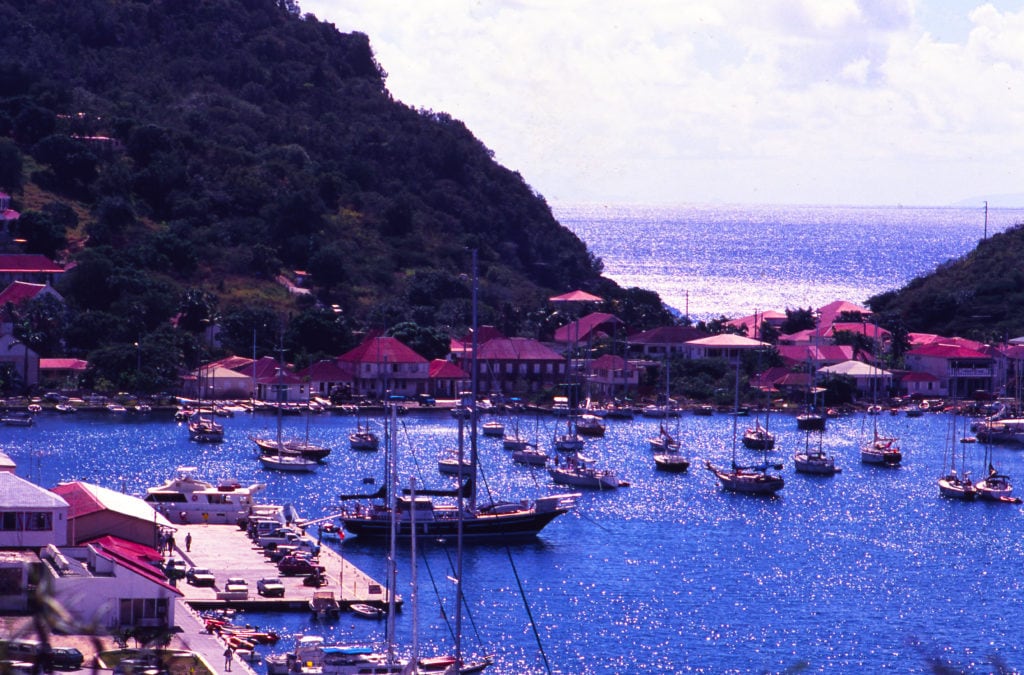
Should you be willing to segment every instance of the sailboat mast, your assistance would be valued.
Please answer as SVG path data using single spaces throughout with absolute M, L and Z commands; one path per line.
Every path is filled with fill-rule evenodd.
M 412 601 L 413 614 L 412 619 L 412 651 L 409 662 L 418 663 L 418 630 L 419 626 L 418 605 L 418 586 L 416 520 L 416 480 L 415 476 L 410 476 L 410 496 L 413 506 L 410 512 L 410 563 L 411 567 L 410 580 L 410 594 Z
M 389 404 L 387 408 L 389 414 L 385 428 L 385 446 L 389 455 L 389 469 L 387 482 L 389 487 L 388 503 L 390 516 L 390 546 L 387 564 L 388 594 L 388 608 L 386 620 L 386 649 L 387 661 L 390 665 L 396 662 L 395 645 L 395 592 L 397 581 L 397 563 L 396 559 L 397 541 L 397 486 L 398 474 L 397 467 L 395 433 L 397 426 L 397 410 L 395 404 Z
M 471 464 L 470 477 L 472 484 L 469 497 L 471 511 L 476 512 L 476 489 L 478 462 L 477 433 L 477 417 L 478 375 L 477 361 L 479 344 L 478 337 L 478 290 L 477 249 L 472 250 L 472 272 L 473 276 L 472 301 L 472 369 L 471 380 L 472 400 L 470 404 L 470 424 Z

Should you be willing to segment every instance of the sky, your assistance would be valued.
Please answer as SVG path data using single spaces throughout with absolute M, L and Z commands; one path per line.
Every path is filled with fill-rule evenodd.
M 367 33 L 392 96 L 410 107 L 447 113 L 460 120 L 508 167 L 551 203 L 668 203 L 907 205 L 975 204 L 989 198 L 994 206 L 1024 204 L 1024 0 L 662 0 L 298 0 L 302 11 L 334 24 L 339 31 Z

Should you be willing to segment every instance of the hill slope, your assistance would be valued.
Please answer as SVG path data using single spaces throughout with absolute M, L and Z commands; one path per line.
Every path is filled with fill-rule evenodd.
M 76 312 L 119 317 L 113 339 L 137 340 L 139 331 L 154 331 L 175 313 L 222 315 L 253 304 L 269 310 L 250 324 L 265 327 L 271 317 L 302 311 L 273 281 L 281 271 L 307 271 L 317 299 L 347 321 L 349 330 L 383 327 L 410 320 L 422 325 L 460 327 L 468 322 L 469 249 L 480 251 L 482 320 L 512 332 L 527 332 L 538 321 L 523 310 L 541 307 L 546 296 L 579 287 L 643 307 L 634 313 L 641 321 L 665 319 L 656 295 L 624 291 L 600 276 L 601 266 L 576 236 L 555 221 L 547 204 L 515 173 L 501 166 L 463 124 L 443 113 L 412 109 L 391 99 L 366 35 L 342 32 L 310 15 L 301 16 L 292 0 L 0 0 L 5 49 L 0 56 L 0 143 L 13 138 L 24 167 L 23 186 L 6 186 L 30 213 L 19 233 L 33 250 L 54 254 L 66 244 L 80 263 L 61 286 Z M 306 351 L 333 350 L 345 345 L 305 345 Z M 52 207 L 51 198 L 70 205 L 74 213 Z M 11 151 L 0 146 L 0 165 Z M 79 350 L 94 346 L 72 339 Z
M 967 255 L 943 265 L 930 274 L 915 279 L 902 289 L 882 294 L 868 300 L 869 307 L 888 321 L 902 323 L 911 331 L 966 337 L 984 342 L 997 342 L 1024 334 L 1024 265 L 1024 225 L 1018 225 L 983 240 Z

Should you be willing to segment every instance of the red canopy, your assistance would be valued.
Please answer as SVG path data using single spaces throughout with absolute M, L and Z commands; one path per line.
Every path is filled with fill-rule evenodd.
M 597 296 L 593 295 L 581 290 L 577 290 L 564 294 L 548 298 L 550 302 L 600 302 L 604 300 Z

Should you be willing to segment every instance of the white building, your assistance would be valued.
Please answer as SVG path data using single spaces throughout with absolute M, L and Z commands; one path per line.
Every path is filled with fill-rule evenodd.
M 155 565 L 162 559 L 156 549 L 109 536 L 105 536 L 79 547 L 47 547 L 40 553 L 46 582 L 50 584 L 52 596 L 70 612 L 76 622 L 113 632 L 129 629 L 168 629 L 174 626 L 175 599 L 183 594 L 168 582 L 160 568 Z
M 67 522 L 69 505 L 63 498 L 18 476 L 11 471 L 0 471 L 0 549 L 39 549 L 51 544 L 62 546 L 67 544 Z

